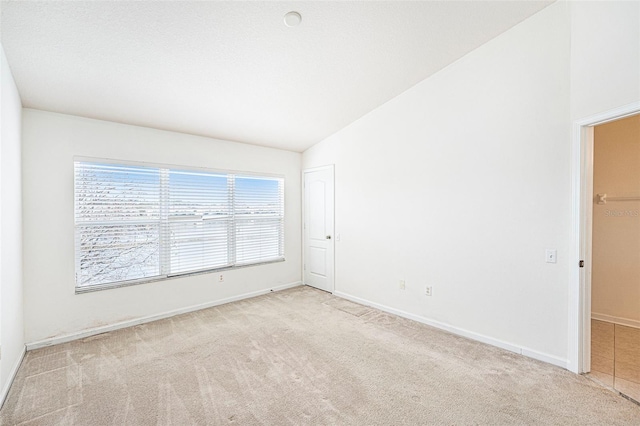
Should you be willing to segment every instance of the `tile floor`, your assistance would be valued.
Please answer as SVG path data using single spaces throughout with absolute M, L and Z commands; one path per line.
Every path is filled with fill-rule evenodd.
M 640 328 L 630 327 L 592 319 L 591 360 L 591 375 L 605 384 L 615 389 L 636 401 L 640 402 Z

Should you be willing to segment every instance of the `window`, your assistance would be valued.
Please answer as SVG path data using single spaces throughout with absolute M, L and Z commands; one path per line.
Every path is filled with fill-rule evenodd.
M 284 260 L 284 180 L 280 178 L 145 166 L 75 161 L 75 209 L 76 287 L 80 289 L 103 287 L 126 282 L 144 281 L 223 268 Z

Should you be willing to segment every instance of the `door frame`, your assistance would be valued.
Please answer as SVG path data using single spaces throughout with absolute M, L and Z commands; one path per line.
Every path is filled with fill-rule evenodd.
M 567 369 L 578 374 L 590 372 L 591 356 L 591 283 L 593 192 L 593 170 L 594 126 L 617 120 L 640 113 L 640 102 L 635 102 L 630 104 L 574 121 L 572 128 L 572 241 L 571 272 L 569 293 L 568 342 L 568 350 Z M 584 261 L 585 267 L 579 267 L 579 261 Z
M 333 279 L 331 285 L 331 294 L 335 294 L 335 284 L 336 280 L 335 267 L 336 236 L 335 229 L 335 164 L 327 164 L 329 165 L 320 166 L 304 169 L 301 172 L 301 178 L 302 184 L 301 186 L 302 192 L 302 260 L 301 268 L 303 286 L 308 284 L 305 281 L 305 271 L 304 266 L 306 262 L 306 205 L 306 192 L 305 188 L 306 184 L 306 173 L 328 170 L 332 170 L 333 200 L 333 226 L 332 235 L 334 247 L 332 263 L 333 271 Z

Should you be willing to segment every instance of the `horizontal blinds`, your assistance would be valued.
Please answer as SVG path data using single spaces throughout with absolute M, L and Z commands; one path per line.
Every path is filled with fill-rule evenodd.
M 229 256 L 230 232 L 232 221 L 231 200 L 232 180 L 228 175 L 172 170 L 169 174 L 169 198 L 170 264 L 169 273 L 176 274 L 193 271 L 211 269 L 230 265 L 232 261 Z
M 284 195 L 284 183 L 282 179 L 274 178 L 244 177 L 236 176 L 235 181 L 234 211 L 235 223 L 235 237 L 236 263 L 241 264 L 269 261 L 283 257 Z
M 284 182 L 282 178 L 262 177 L 150 167 L 103 164 L 95 162 L 75 162 L 76 285 L 80 287 L 188 273 L 237 265 L 244 265 L 284 258 Z
M 104 164 L 75 162 L 76 283 L 79 287 L 152 277 L 160 275 L 160 241 L 161 223 L 160 200 L 161 193 L 160 176 L 160 168 L 132 167 Z

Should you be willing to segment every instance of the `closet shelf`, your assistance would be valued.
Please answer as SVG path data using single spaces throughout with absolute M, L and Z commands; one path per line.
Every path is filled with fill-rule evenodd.
M 605 193 L 603 194 L 597 194 L 596 197 L 596 202 L 601 205 L 603 204 L 607 204 L 607 202 L 633 201 L 640 201 L 640 196 L 630 197 L 621 197 L 609 196 Z

